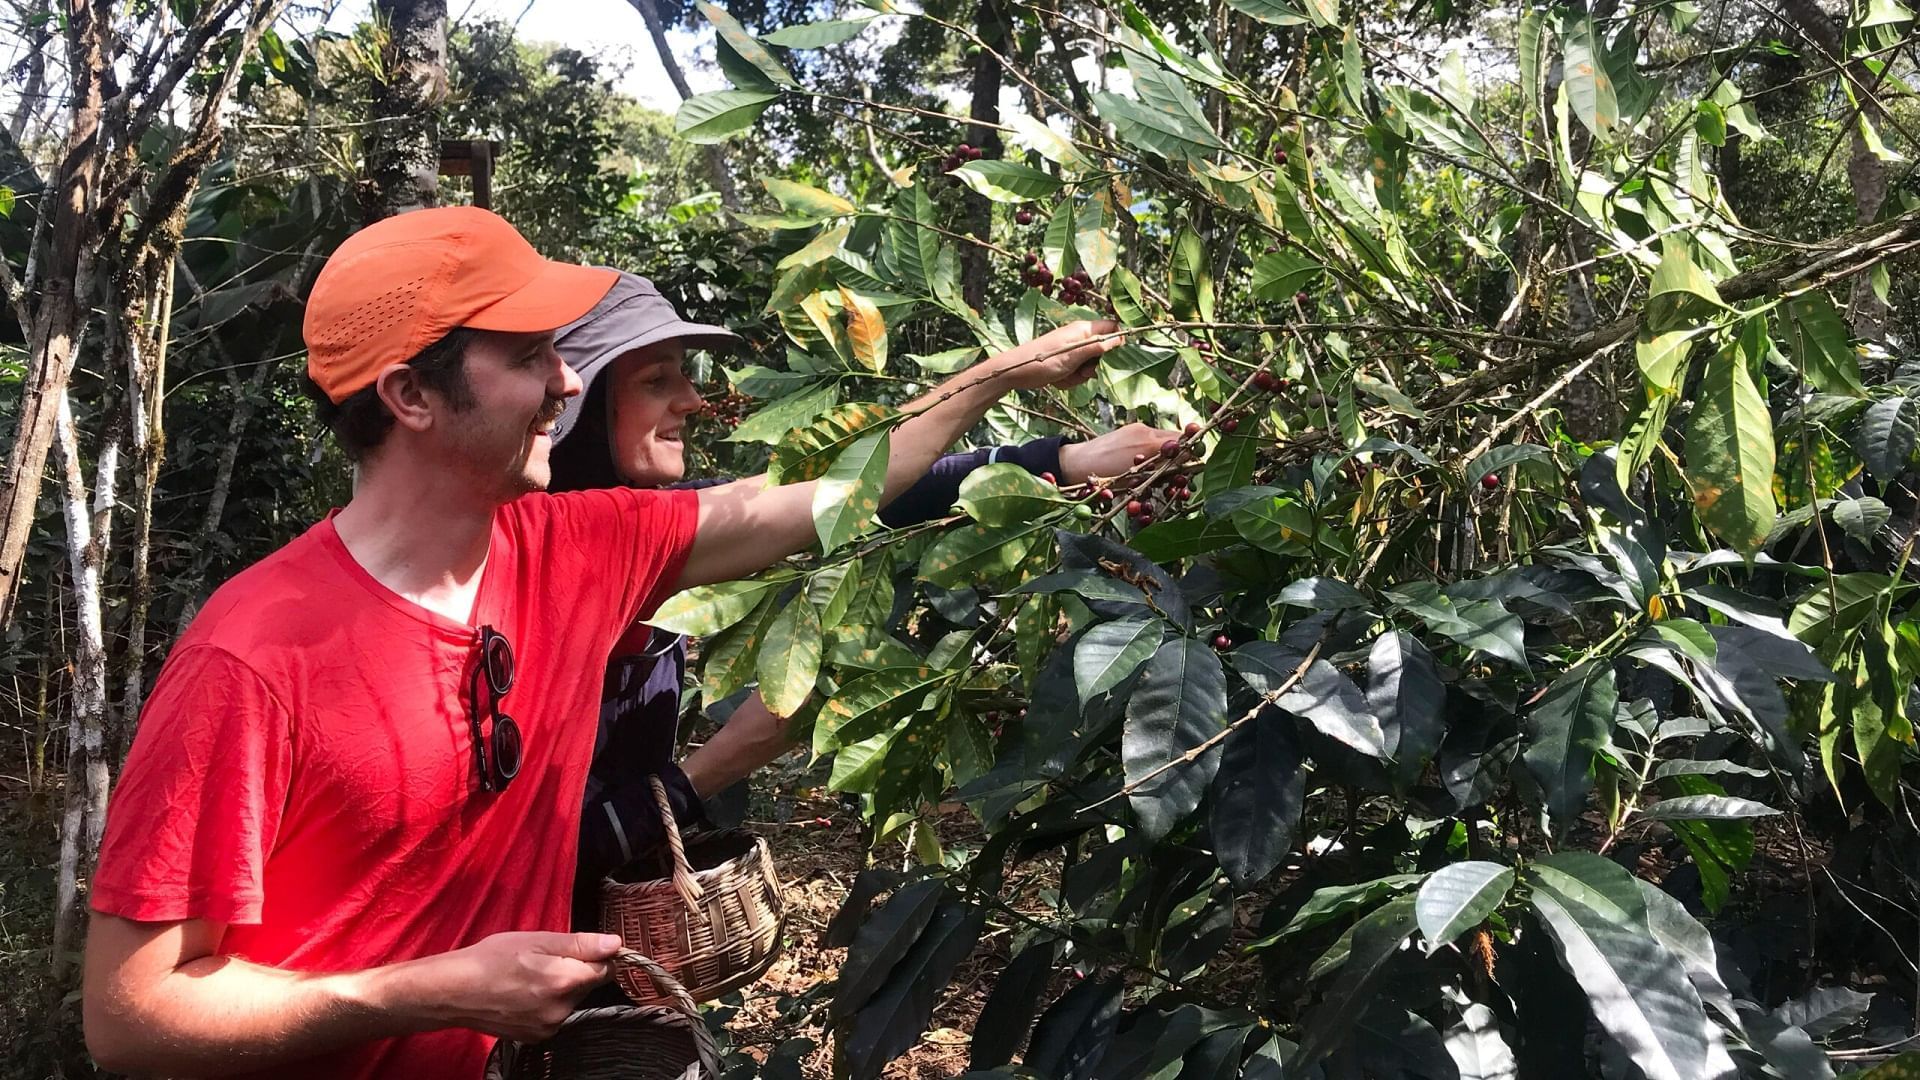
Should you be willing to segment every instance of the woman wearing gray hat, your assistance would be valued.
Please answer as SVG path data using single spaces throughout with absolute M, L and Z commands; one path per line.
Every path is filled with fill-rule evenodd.
M 576 882 L 576 925 L 596 926 L 597 882 L 662 839 L 662 827 L 646 777 L 661 775 L 673 803 L 676 819 L 686 824 L 703 819 L 702 801 L 789 749 L 781 719 L 772 715 L 756 693 L 735 710 L 717 735 L 676 767 L 673 760 L 686 655 L 682 636 L 636 624 L 609 658 L 599 731 L 585 794 Z M 703 486 L 725 478 L 685 483 L 684 428 L 705 402 L 683 368 L 687 349 L 730 347 L 741 339 L 722 327 L 685 322 L 648 279 L 625 273 L 594 310 L 556 334 L 555 347 L 586 385 L 553 428 L 552 487 L 556 491 L 619 486 Z M 883 524 L 898 527 L 950 513 L 964 475 L 992 461 L 1013 462 L 1035 474 L 1051 473 L 1067 486 L 1126 471 L 1139 453 L 1151 454 L 1176 433 L 1133 424 L 1083 442 L 1058 437 L 946 456 L 879 514 Z

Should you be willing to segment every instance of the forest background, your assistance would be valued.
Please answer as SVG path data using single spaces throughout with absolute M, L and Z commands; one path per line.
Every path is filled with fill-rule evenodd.
M 794 921 L 789 948 L 814 970 L 713 1010 L 738 1076 L 1014 1074 L 1060 1077 L 1818 1076 L 1904 1068 L 1920 1014 L 1920 824 L 1913 812 L 1920 383 L 1914 12 L 1898 0 L 1593 0 L 1592 4 L 926 0 L 632 3 L 681 104 L 670 117 L 624 96 L 607 61 L 422 1 L 380 0 L 366 22 L 286 0 L 8 0 L 0 17 L 16 45 L 0 105 L 0 427 L 10 439 L 0 497 L 0 1019 L 8 1076 L 88 1075 L 75 995 L 87 876 L 140 703 L 169 644 L 213 587 L 345 500 L 350 476 L 299 393 L 301 301 L 327 251 L 364 222 L 419 206 L 486 199 L 549 255 L 645 272 L 693 319 L 735 327 L 747 345 L 694 368 L 714 407 L 693 438 L 695 472 L 822 478 L 818 550 L 760 578 L 676 597 L 659 619 L 702 640 L 689 700 L 699 731 L 755 684 L 808 743 L 747 804 L 829 926 Z M 1095 313 L 1121 318 L 1131 335 L 1091 386 L 996 407 L 973 437 L 983 445 L 1146 420 L 1187 432 L 1124 476 L 1072 490 L 1001 465 L 970 478 L 953 519 L 888 533 L 865 517 L 898 403 L 981 354 Z M 804 828 L 834 818 L 837 864 Z

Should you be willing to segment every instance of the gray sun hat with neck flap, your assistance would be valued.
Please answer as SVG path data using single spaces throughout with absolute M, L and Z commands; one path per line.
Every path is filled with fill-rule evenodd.
M 579 418 L 588 391 L 613 360 L 626 353 L 664 340 L 679 339 L 687 349 L 723 349 L 741 344 L 739 336 L 722 327 L 684 321 L 672 305 L 648 279 L 622 271 L 610 291 L 587 314 L 555 332 L 555 349 L 584 383 L 582 392 L 568 400 L 550 435 L 556 442 L 568 436 Z

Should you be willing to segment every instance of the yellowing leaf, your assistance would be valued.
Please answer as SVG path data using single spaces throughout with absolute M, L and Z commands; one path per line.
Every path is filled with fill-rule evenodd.
M 878 307 L 864 296 L 845 287 L 841 287 L 840 294 L 847 316 L 847 335 L 854 360 L 875 374 L 885 371 L 888 352 L 888 339 L 886 323 Z

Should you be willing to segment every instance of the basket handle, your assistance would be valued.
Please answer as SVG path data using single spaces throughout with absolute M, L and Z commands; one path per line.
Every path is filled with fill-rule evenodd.
M 672 860 L 672 880 L 675 888 L 692 913 L 699 915 L 705 896 L 704 890 L 695 877 L 688 862 L 671 803 L 664 784 L 657 774 L 650 774 L 648 779 L 656 800 Z
M 684 986 L 655 961 L 633 949 L 622 949 L 615 957 L 616 962 L 637 967 L 647 974 L 658 988 L 671 999 L 675 1006 L 687 1016 L 701 1062 L 707 1077 L 717 1080 L 721 1076 L 720 1057 L 711 1033 L 701 1015 L 698 1007 Z

